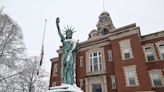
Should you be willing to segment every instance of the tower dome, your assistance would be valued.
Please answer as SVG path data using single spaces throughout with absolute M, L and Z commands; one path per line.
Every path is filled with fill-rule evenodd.
M 96 26 L 97 26 L 98 34 L 101 35 L 105 35 L 109 33 L 110 33 L 111 30 L 115 29 L 115 28 L 111 19 L 110 14 L 106 11 L 104 11 L 100 14 L 98 22 Z

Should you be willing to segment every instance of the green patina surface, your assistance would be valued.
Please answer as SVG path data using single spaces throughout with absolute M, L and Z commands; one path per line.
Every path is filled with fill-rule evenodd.
M 59 18 L 56 18 L 56 24 L 58 31 L 58 33 L 61 39 L 61 41 L 63 44 L 62 56 L 61 63 L 61 82 L 65 84 L 69 84 L 73 85 L 74 81 L 75 66 L 76 60 L 76 56 L 77 42 L 73 41 L 72 39 L 73 29 L 71 28 L 67 28 L 66 31 L 66 36 L 65 38 L 61 32 L 59 24 L 60 20 L 59 22 Z

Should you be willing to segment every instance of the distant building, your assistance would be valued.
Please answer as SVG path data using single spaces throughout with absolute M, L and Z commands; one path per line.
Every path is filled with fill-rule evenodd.
M 99 16 L 99 20 L 97 24 L 97 30 L 92 30 L 89 34 L 89 38 L 85 41 L 80 43 L 80 46 L 77 54 L 76 73 L 76 82 L 79 87 L 86 92 L 139 92 L 144 91 L 149 92 L 164 92 L 164 31 L 160 31 L 155 33 L 150 34 L 141 36 L 140 31 L 140 27 L 136 26 L 136 24 L 132 24 L 124 26 L 120 28 L 115 28 L 108 12 L 104 12 Z M 51 72 L 49 88 L 61 84 L 60 79 L 61 56 L 62 52 L 62 46 L 58 51 L 59 56 L 51 59 L 52 64 L 51 68 Z

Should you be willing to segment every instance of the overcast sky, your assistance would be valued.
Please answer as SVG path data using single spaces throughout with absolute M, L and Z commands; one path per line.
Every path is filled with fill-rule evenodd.
M 44 20 L 47 19 L 47 24 L 45 38 L 45 56 L 44 61 L 42 66 L 46 68 L 47 72 L 50 72 L 50 68 L 51 64 L 49 60 L 50 59 L 58 56 L 56 50 L 58 49 L 61 44 L 60 39 L 57 32 L 55 21 L 56 17 L 60 17 L 61 23 L 61 29 L 63 29 L 63 26 L 70 25 L 71 25 L 75 28 L 77 32 L 73 34 L 75 35 L 73 37 L 74 39 L 78 39 L 81 41 L 87 40 L 88 36 L 88 34 L 92 29 L 96 29 L 96 24 L 98 20 L 98 16 L 100 15 L 103 10 L 103 0 L 0 0 L 0 7 L 3 6 L 5 7 L 3 13 L 6 13 L 18 23 L 22 29 L 24 37 L 24 41 L 27 49 L 27 52 L 28 56 L 36 56 L 40 55 L 41 47 L 41 43 L 44 26 Z M 105 10 L 109 12 L 115 27 L 118 28 L 132 23 L 136 23 L 141 29 L 141 33 L 142 35 L 164 30 L 164 0 L 104 0 L 105 4 Z

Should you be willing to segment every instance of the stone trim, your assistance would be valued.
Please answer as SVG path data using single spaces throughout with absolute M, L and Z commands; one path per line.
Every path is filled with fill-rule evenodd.
M 112 89 L 116 89 L 117 88 L 116 84 L 117 86 L 116 81 L 116 76 L 114 75 L 110 75 L 111 81 Z M 115 85 L 114 87 L 113 83 L 114 81 Z
M 133 54 L 131 45 L 130 40 L 131 39 L 127 39 L 119 41 L 120 48 L 122 60 L 125 60 L 130 59 L 134 57 Z M 130 58 L 128 58 L 126 59 L 123 52 L 125 45 L 127 45 L 130 51 L 129 54 L 130 52 Z
M 123 67 L 125 80 L 126 84 L 126 87 L 130 87 L 139 86 L 138 74 L 137 73 L 136 69 L 136 65 L 129 65 L 131 66 L 127 66 Z M 129 82 L 127 72 L 131 70 L 133 70 L 135 73 L 135 80 L 136 84 L 134 85 L 130 85 Z
M 94 44 L 90 46 L 83 47 L 78 50 L 80 52 L 88 50 L 95 48 L 99 48 L 103 46 L 109 45 L 111 43 L 108 41 L 100 43 L 97 44 Z
M 50 59 L 51 62 L 57 62 L 58 61 L 58 57 Z
M 136 28 L 130 28 L 126 30 L 123 30 L 117 33 L 114 33 L 109 36 L 109 39 L 112 40 L 118 39 L 123 37 L 135 34 L 138 34 L 140 37 L 140 31 L 139 27 L 134 27 Z
M 161 40 L 155 43 L 157 50 L 157 52 L 160 58 L 160 60 L 164 60 L 164 58 L 162 58 L 160 51 L 159 45 L 164 44 L 164 40 Z
M 160 31 L 155 33 L 154 33 L 142 36 L 142 41 L 145 41 L 154 39 L 162 37 L 164 37 L 164 31 Z
M 101 75 L 103 76 L 99 76 L 89 77 L 85 78 L 85 92 L 92 92 L 92 84 L 101 84 L 102 90 L 102 92 L 108 92 L 107 85 L 107 76 L 105 75 Z
M 85 41 L 79 43 L 80 45 L 80 47 L 84 47 L 89 46 L 95 44 L 97 44 L 108 41 L 109 39 L 108 40 L 109 34 L 106 35 L 100 36 L 99 36 L 93 39 L 89 39 Z
M 87 51 L 86 52 L 86 72 L 87 74 L 92 73 L 92 74 L 97 73 L 99 73 L 97 72 L 91 72 L 90 68 L 89 55 L 90 53 L 99 52 L 101 53 L 101 61 L 102 69 L 103 70 L 99 71 L 101 74 L 101 71 L 106 71 L 106 66 L 105 68 L 106 63 L 105 65 L 105 59 L 104 48 L 93 48 Z
M 58 49 L 60 50 L 56 50 L 58 54 L 61 54 L 62 53 L 62 49 Z
M 133 24 L 126 25 L 116 29 L 110 31 L 113 32 L 111 33 L 117 32 L 131 28 L 132 28 L 136 27 L 136 23 L 131 23 Z
M 109 50 L 107 51 L 108 55 L 108 61 L 113 61 L 113 57 L 112 50 Z M 110 57 L 111 54 L 111 59 Z M 110 54 L 110 55 L 109 56 L 109 54 Z
M 82 90 L 83 86 L 84 79 L 83 79 L 78 80 L 80 81 L 80 87 Z
M 155 48 L 154 43 L 150 43 L 146 44 L 142 46 L 144 54 L 145 60 L 146 62 L 150 62 L 152 61 L 148 61 L 146 51 L 145 53 L 145 48 L 146 48 L 150 47 L 154 55 L 155 61 L 157 61 L 158 60 Z
M 148 71 L 150 80 L 151 82 L 151 86 L 153 87 L 157 87 L 159 86 L 155 86 L 152 79 L 151 74 L 151 73 L 156 72 L 158 72 L 160 75 L 160 79 L 162 83 L 162 86 L 159 87 L 164 87 L 164 77 L 161 69 L 153 69 Z

